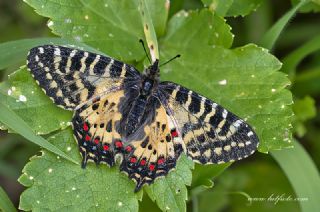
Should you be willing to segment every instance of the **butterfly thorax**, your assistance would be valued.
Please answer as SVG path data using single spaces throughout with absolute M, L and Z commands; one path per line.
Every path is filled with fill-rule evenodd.
M 151 122 L 155 115 L 155 110 L 159 107 L 158 100 L 155 98 L 159 81 L 159 76 L 158 59 L 152 65 L 145 69 L 142 75 L 138 90 L 127 90 L 128 94 L 126 98 L 121 102 L 123 106 L 123 117 L 120 123 L 120 131 L 122 135 L 127 138 L 136 133 L 140 128 L 142 126 L 146 124 L 146 122 Z

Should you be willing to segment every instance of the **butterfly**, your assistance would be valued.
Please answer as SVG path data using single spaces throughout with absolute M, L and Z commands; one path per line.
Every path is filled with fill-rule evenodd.
M 179 158 L 183 152 L 195 162 L 202 164 L 218 164 L 242 159 L 254 153 L 258 146 L 259 140 L 252 128 L 244 121 L 215 102 L 191 90 L 173 82 L 165 81 L 161 82 L 159 78 L 159 59 L 155 61 L 141 73 L 134 67 L 110 57 L 76 49 L 52 45 L 44 45 L 30 49 L 27 60 L 27 66 L 36 82 L 55 104 L 64 109 L 74 111 L 72 122 L 74 137 L 78 144 L 80 153 L 82 157 L 82 167 L 85 168 L 88 161 L 92 161 L 97 164 L 104 163 L 111 167 L 119 161 L 121 171 L 127 174 L 136 183 L 135 192 L 139 191 L 144 185 L 153 183 L 155 179 L 166 175 L 175 168 Z

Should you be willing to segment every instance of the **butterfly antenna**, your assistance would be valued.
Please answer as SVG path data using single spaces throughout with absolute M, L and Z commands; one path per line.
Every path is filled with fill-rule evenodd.
M 176 56 L 161 64 L 158 66 L 160 67 L 168 63 L 177 58 L 181 57 L 181 55 L 179 54 L 177 55 Z
M 144 42 L 141 38 L 139 41 L 142 45 L 146 55 L 151 65 L 151 61 L 145 47 Z

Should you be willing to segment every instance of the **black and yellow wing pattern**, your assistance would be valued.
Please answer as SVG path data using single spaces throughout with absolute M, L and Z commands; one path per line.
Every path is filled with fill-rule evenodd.
M 141 73 L 131 66 L 109 57 L 81 50 L 52 45 L 45 45 L 31 49 L 27 59 L 27 67 L 38 84 L 54 103 L 65 109 L 74 111 L 72 123 L 75 138 L 78 144 L 80 153 L 82 157 L 82 167 L 86 167 L 87 162 L 91 161 L 97 164 L 104 163 L 111 167 L 115 165 L 118 157 L 120 160 L 120 170 L 136 183 L 136 191 L 140 190 L 143 185 L 153 183 L 155 179 L 166 175 L 176 167 L 176 163 L 182 152 L 196 162 L 203 164 L 213 163 L 217 164 L 242 159 L 254 153 L 259 143 L 258 137 L 250 126 L 238 117 L 211 100 L 175 83 L 171 82 L 149 81 L 149 74 Z M 153 86 L 152 82 L 156 84 L 151 93 L 145 95 L 146 90 Z

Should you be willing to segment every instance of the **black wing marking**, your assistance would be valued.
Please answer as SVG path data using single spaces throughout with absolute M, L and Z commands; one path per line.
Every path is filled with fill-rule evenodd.
M 203 164 L 210 163 L 221 163 L 238 160 L 246 157 L 254 153 L 258 146 L 259 141 L 257 136 L 250 126 L 241 119 L 235 115 L 209 99 L 181 86 L 171 82 L 162 82 L 160 85 L 160 93 L 164 96 L 166 108 L 175 121 L 177 127 L 186 147 L 186 154 L 196 161 Z
M 58 46 L 48 45 L 36 47 L 30 50 L 27 60 L 27 67 L 31 72 L 36 81 L 42 88 L 47 95 L 59 106 L 69 110 L 74 110 L 77 106 L 102 93 L 107 93 L 113 90 L 112 88 L 121 86 L 126 81 L 134 80 L 140 77 L 139 72 L 134 68 L 122 62 L 113 59 L 109 57 L 85 51 Z

